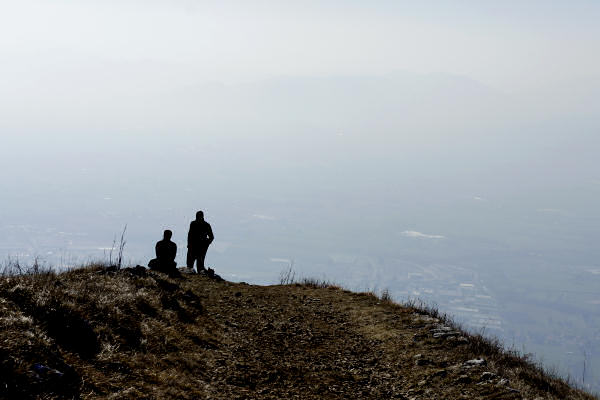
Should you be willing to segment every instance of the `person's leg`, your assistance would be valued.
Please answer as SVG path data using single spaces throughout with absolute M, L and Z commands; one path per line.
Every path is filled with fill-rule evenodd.
M 197 267 L 197 272 L 200 273 L 200 271 L 205 270 L 204 263 L 204 254 L 202 250 L 199 250 L 198 254 L 197 255 L 197 262 L 196 269 Z
M 198 249 L 198 262 L 197 266 L 198 270 L 202 269 L 206 269 L 204 262 L 205 262 L 206 252 L 207 254 L 208 245 L 204 245 L 206 246 L 202 246 L 202 248 Z
M 161 272 L 165 272 L 164 260 L 157 258 L 153 260 L 151 261 L 154 261 L 153 264 L 154 265 L 150 268 L 152 269 Z
M 200 269 L 205 269 L 204 260 L 205 262 L 205 252 L 201 252 L 198 256 L 197 268 Z
M 187 267 L 191 269 L 193 269 L 194 262 L 195 260 L 194 251 L 193 249 L 188 247 L 187 252 Z

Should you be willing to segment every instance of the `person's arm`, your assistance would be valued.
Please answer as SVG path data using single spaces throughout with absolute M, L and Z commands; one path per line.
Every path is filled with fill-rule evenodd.
M 210 224 L 207 223 L 207 234 L 209 242 L 210 243 L 212 243 L 214 239 L 214 237 L 212 229 L 210 225 Z
M 190 224 L 189 230 L 188 233 L 187 240 L 188 248 L 190 245 L 193 241 L 193 227 L 194 225 L 193 220 Z
M 177 246 L 174 242 L 172 248 L 171 260 L 174 261 L 176 257 L 177 251 Z
M 157 260 L 159 256 L 159 246 L 160 248 L 159 243 L 161 242 L 157 242 L 155 246 L 155 253 Z

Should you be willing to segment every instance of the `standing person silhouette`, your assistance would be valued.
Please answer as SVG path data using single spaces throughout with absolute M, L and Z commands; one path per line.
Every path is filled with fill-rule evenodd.
M 202 211 L 198 211 L 196 214 L 196 219 L 190 223 L 190 227 L 188 237 L 187 267 L 191 269 L 193 268 L 194 262 L 197 262 L 196 268 L 198 273 L 202 270 L 206 269 L 204 263 L 206 254 L 209 246 L 214 239 L 214 236 L 210 224 L 204 220 L 204 215 Z

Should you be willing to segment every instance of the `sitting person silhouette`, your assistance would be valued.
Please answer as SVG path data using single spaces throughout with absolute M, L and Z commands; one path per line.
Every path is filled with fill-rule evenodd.
M 213 231 L 209 223 L 204 220 L 204 215 L 202 211 L 198 211 L 196 214 L 196 219 L 190 223 L 190 227 L 188 235 L 187 267 L 193 269 L 194 262 L 197 262 L 196 269 L 199 274 L 201 270 L 205 270 L 204 262 L 206 254 L 209 246 L 214 239 Z
M 170 240 L 172 236 L 172 232 L 169 230 L 165 230 L 164 233 L 163 240 L 157 242 L 155 248 L 156 258 L 150 261 L 148 265 L 150 269 L 166 272 L 171 272 L 176 271 L 176 264 L 175 260 L 177 249 L 176 244 Z

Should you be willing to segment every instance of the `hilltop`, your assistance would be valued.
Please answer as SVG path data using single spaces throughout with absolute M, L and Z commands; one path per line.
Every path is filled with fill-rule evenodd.
M 0 277 L 0 398 L 50 398 L 245 399 L 309 399 L 313 398 L 346 399 L 594 399 L 588 395 L 549 375 L 516 354 L 503 352 L 497 343 L 466 333 L 432 311 L 409 305 L 400 305 L 371 293 L 357 293 L 312 281 L 286 285 L 260 286 L 223 281 L 202 275 L 189 274 L 173 277 L 139 267 L 119 270 L 95 266 L 58 274 L 48 272 Z

